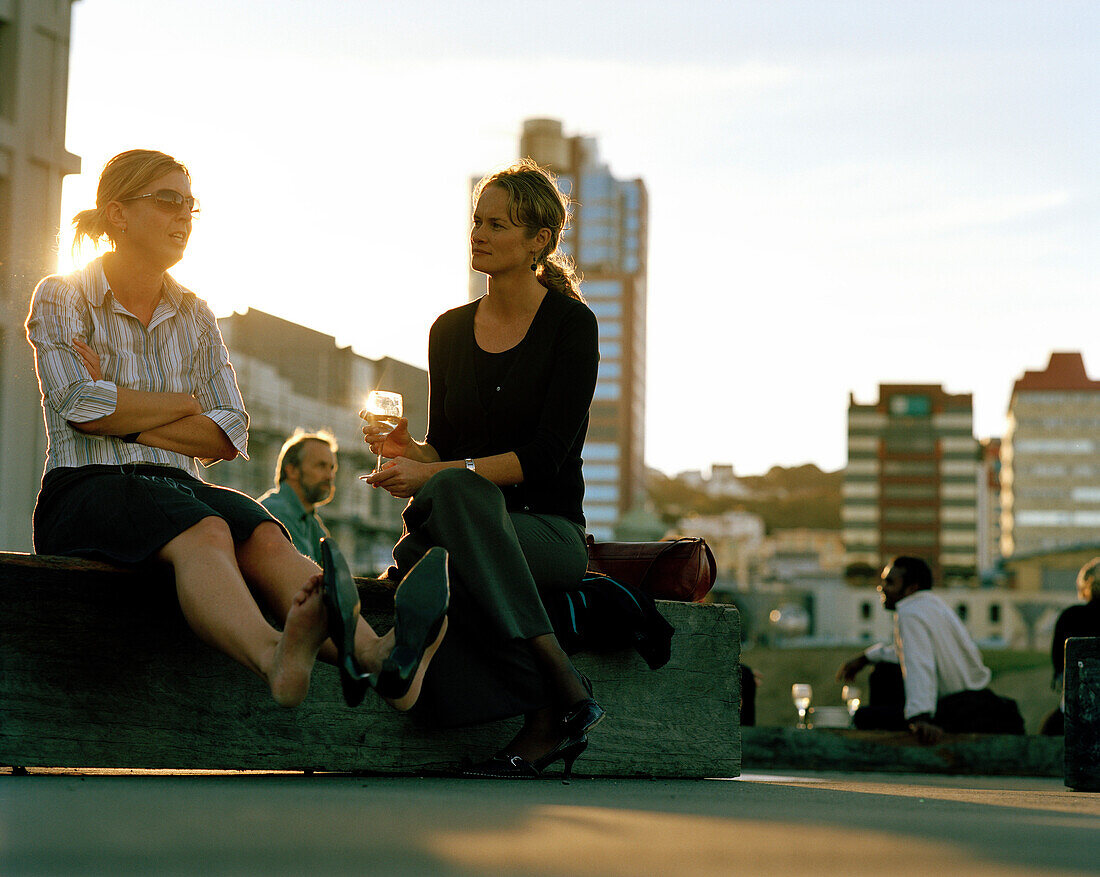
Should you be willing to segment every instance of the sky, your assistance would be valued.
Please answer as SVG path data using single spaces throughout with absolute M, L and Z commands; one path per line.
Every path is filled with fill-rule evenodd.
M 930 383 L 973 396 L 976 436 L 1002 435 L 1013 381 L 1027 369 L 1043 369 L 1052 350 L 1079 350 L 1092 377 L 1100 377 L 1100 334 L 1093 322 L 1100 285 L 1100 52 L 1100 5 L 1089 0 L 866 0 L 718 0 L 382 2 L 371 0 L 82 0 L 73 6 L 66 147 L 83 159 L 83 172 L 64 183 L 59 267 L 72 266 L 67 220 L 94 202 L 98 173 L 113 154 L 139 146 L 166 151 L 188 164 L 202 208 L 187 254 L 172 273 L 224 315 L 254 307 L 324 332 L 367 357 L 391 356 L 426 368 L 427 329 L 436 315 L 467 300 L 469 179 L 514 161 L 524 118 L 559 118 L 567 135 L 594 136 L 613 175 L 644 180 L 650 197 L 646 461 L 667 474 L 729 462 L 740 475 L 811 462 L 831 471 L 845 466 L 848 394 L 861 404 L 876 401 L 879 383 Z

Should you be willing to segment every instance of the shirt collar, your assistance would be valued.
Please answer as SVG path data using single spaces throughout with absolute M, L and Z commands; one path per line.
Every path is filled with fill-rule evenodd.
M 302 519 L 308 518 L 312 513 L 306 510 L 297 494 L 289 483 L 283 482 L 279 488 L 279 494 L 295 509 L 295 513 L 299 515 Z
M 104 256 L 100 256 L 90 262 L 81 270 L 82 278 L 81 288 L 90 304 L 96 307 L 102 307 L 110 287 L 104 271 L 103 264 Z M 188 296 L 194 298 L 195 294 L 181 285 L 166 273 L 164 283 L 163 298 L 177 313 Z

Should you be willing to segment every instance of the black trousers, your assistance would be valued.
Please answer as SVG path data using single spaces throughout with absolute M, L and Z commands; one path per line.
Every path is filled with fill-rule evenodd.
M 553 703 L 526 640 L 554 632 L 540 597 L 540 590 L 578 588 L 588 562 L 582 527 L 560 516 L 509 512 L 500 489 L 484 478 L 464 469 L 447 469 L 436 474 L 418 492 L 403 512 L 405 532 L 393 551 L 398 579 L 433 545 L 448 549 L 451 590 L 448 633 L 430 665 L 413 717 L 428 724 L 444 726 L 468 725 L 524 714 Z
M 904 717 L 905 694 L 903 678 L 899 664 L 887 662 L 875 663 L 869 676 L 867 704 L 860 707 L 853 716 L 853 723 L 858 730 L 908 730 L 908 724 Z
M 1024 724 L 1014 700 L 1001 697 L 987 688 L 980 690 L 966 690 L 939 698 L 932 722 L 949 733 L 1024 734 Z M 908 724 L 903 713 L 905 699 L 903 678 L 899 665 L 882 662 L 875 665 L 869 681 L 869 706 L 858 709 L 854 717 L 855 727 L 865 730 L 907 730 Z

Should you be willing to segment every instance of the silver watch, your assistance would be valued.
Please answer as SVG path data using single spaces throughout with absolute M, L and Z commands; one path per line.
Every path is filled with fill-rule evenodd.
M 472 472 L 476 472 L 476 468 L 475 461 L 470 458 L 465 458 L 465 468 Z

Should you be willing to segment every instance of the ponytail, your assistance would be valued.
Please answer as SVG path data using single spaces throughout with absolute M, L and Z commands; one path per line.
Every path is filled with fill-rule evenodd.
M 541 261 L 537 275 L 538 280 L 546 289 L 564 294 L 579 301 L 584 301 L 579 288 L 581 279 L 576 270 L 572 258 L 555 253 Z

